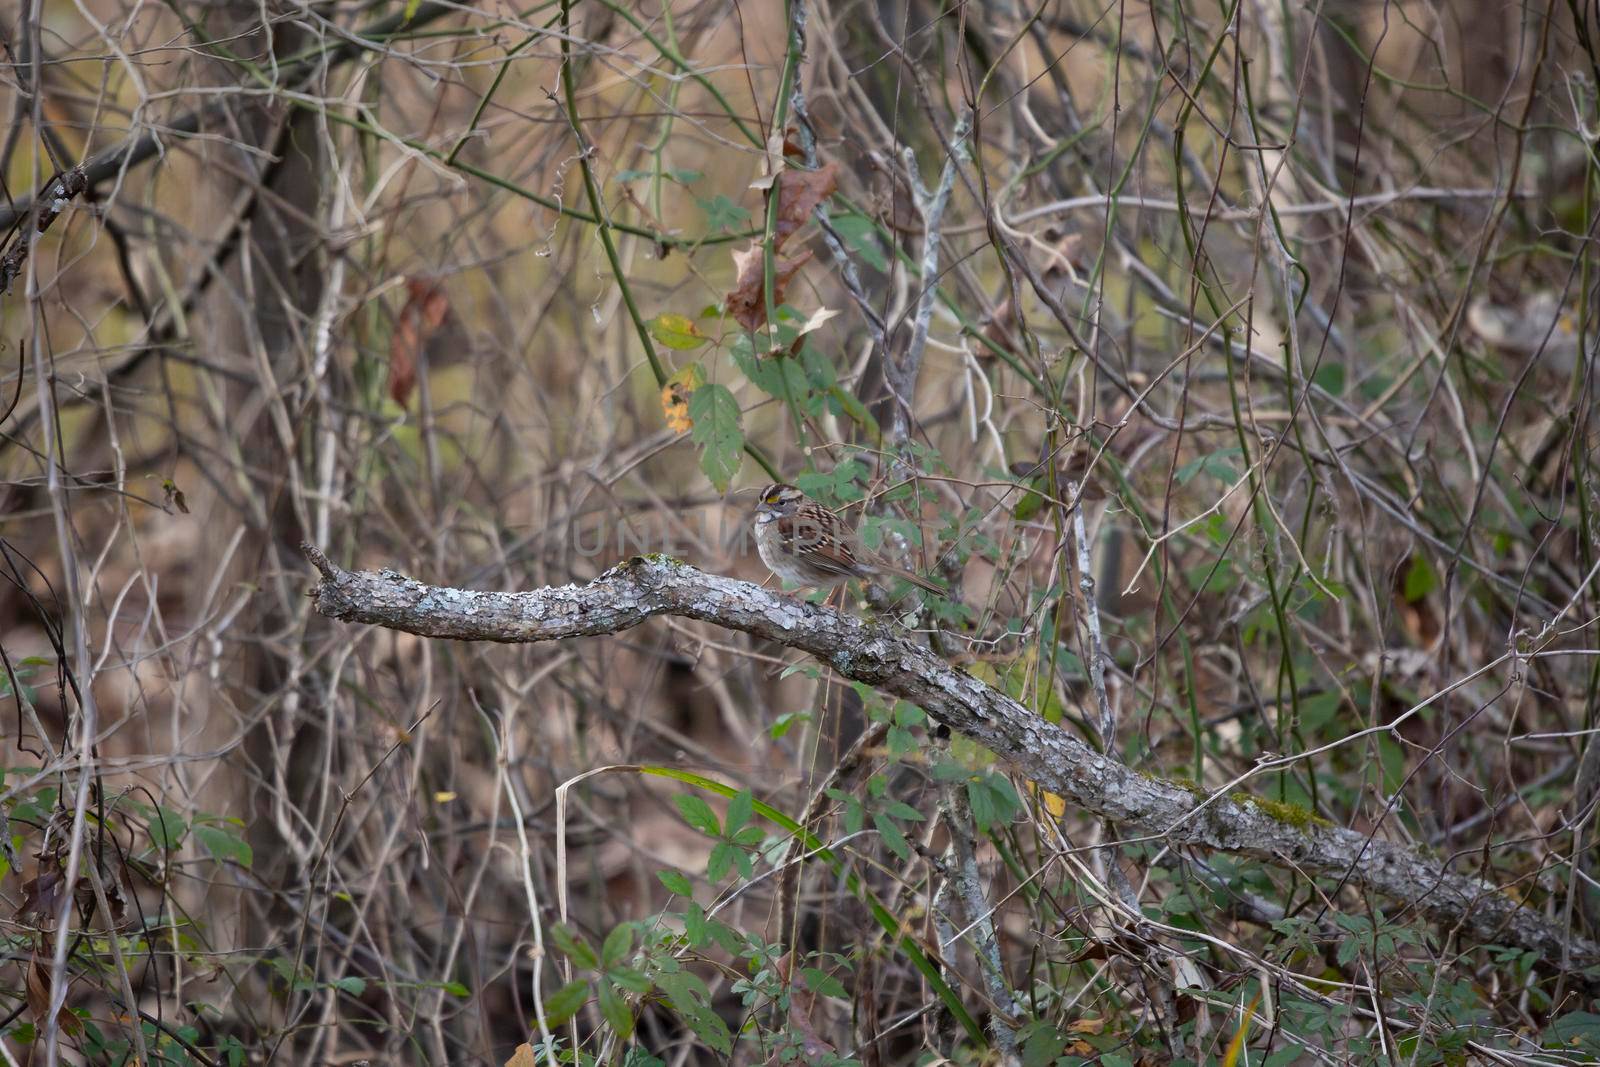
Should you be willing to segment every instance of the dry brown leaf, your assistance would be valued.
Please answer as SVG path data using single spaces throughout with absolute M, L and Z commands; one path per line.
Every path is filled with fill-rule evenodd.
M 747 249 L 732 252 L 737 274 L 735 285 L 726 295 L 725 306 L 728 313 L 747 330 L 756 331 L 766 322 L 766 310 L 763 290 L 764 280 L 764 265 L 762 245 L 753 241 Z M 785 287 L 812 256 L 808 251 L 792 259 L 777 259 L 774 264 L 774 305 L 783 304 Z
M 787 169 L 779 175 L 777 183 L 779 199 L 775 223 L 775 249 L 779 248 L 788 237 L 805 225 L 815 208 L 837 190 L 837 165 L 830 162 L 814 171 Z
M 41 866 L 36 876 L 23 882 L 21 889 L 22 897 L 16 913 L 16 918 L 41 930 L 49 931 L 55 928 L 60 906 L 60 892 L 63 888 L 64 874 L 58 862 L 54 862 L 52 857 L 41 856 Z
M 817 206 L 837 189 L 837 164 L 829 163 L 813 171 L 781 168 L 772 184 L 776 184 L 778 199 L 772 246 L 774 257 L 774 305 L 782 304 L 784 287 L 811 257 L 809 250 L 791 259 L 777 258 L 785 242 L 806 223 Z M 748 249 L 732 252 L 736 271 L 736 282 L 725 298 L 726 311 L 747 330 L 755 331 L 767 322 L 764 294 L 764 254 L 761 242 L 752 242 Z
M 1052 242 L 1048 249 L 1049 260 L 1042 275 L 1049 281 L 1062 275 L 1071 275 L 1076 265 L 1077 247 L 1081 241 L 1082 235 L 1076 232 L 1059 234 L 1052 230 L 1046 232 L 1046 238 Z
M 51 986 L 50 968 L 34 953 L 25 968 L 25 990 L 27 1002 L 36 1026 L 42 1029 L 49 1010 Z M 64 1032 L 75 1037 L 81 1030 L 80 1020 L 63 1005 L 58 1011 L 56 1018 L 58 1027 Z
M 510 1059 L 506 1062 L 505 1067 L 537 1067 L 536 1057 L 533 1047 L 528 1043 L 523 1043 L 518 1046 Z
M 402 407 L 407 407 L 415 383 L 425 344 L 444 322 L 449 312 L 449 302 L 441 286 L 431 280 L 407 279 L 408 299 L 401 312 L 391 341 L 390 358 L 389 391 L 391 398 Z

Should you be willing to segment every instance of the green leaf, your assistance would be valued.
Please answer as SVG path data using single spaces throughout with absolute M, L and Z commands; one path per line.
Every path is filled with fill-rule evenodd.
M 968 782 L 969 801 L 977 829 L 984 833 L 1010 822 L 1021 808 L 1021 802 L 1015 791 L 1004 777 L 992 773 Z
M 367 984 L 364 978 L 357 976 L 347 976 L 332 981 L 331 986 L 341 992 L 357 997 L 364 994 Z
M 609 981 L 602 981 L 599 985 L 599 1004 L 603 1016 L 616 1032 L 620 1039 L 625 1040 L 631 1036 L 634 1022 L 632 1011 L 621 991 Z
M 1025 522 L 1031 519 L 1042 511 L 1044 506 L 1044 497 L 1030 488 L 1012 509 L 1012 518 L 1019 522 Z
M 1551 1023 L 1545 1033 L 1543 1043 L 1547 1047 L 1560 1047 L 1585 1050 L 1591 1052 L 1600 1052 L 1600 1015 L 1583 1011 L 1575 1011 L 1562 1016 Z
M 706 876 L 709 882 L 714 884 L 722 881 L 731 870 L 740 853 L 736 847 L 726 842 L 719 842 L 711 851 L 708 861 Z
M 697 199 L 697 204 L 706 214 L 708 232 L 714 234 L 721 231 L 730 231 L 736 228 L 748 225 L 750 218 L 748 211 L 723 194 L 718 194 L 710 199 Z
M 674 894 L 688 898 L 692 898 L 693 888 L 687 877 L 677 870 L 665 869 L 657 872 L 658 879 L 668 890 Z
M 705 911 L 696 904 L 692 903 L 683 916 L 685 928 L 685 934 L 691 946 L 695 948 L 701 948 L 708 944 L 711 938 L 709 923 Z
M 149 825 L 149 835 L 153 846 L 165 852 L 176 851 L 188 833 L 188 827 L 181 814 L 164 806 L 159 806 L 151 814 Z
M 609 968 L 621 962 L 631 951 L 634 941 L 634 929 L 631 923 L 623 923 L 614 928 L 604 940 L 600 954 L 601 966 Z
M 873 814 L 873 824 L 888 847 L 903 860 L 910 860 L 911 850 L 908 842 L 904 835 L 889 817 L 879 811 Z
M 605 975 L 623 989 L 629 992 L 641 995 L 647 994 L 651 989 L 653 984 L 650 978 L 639 970 L 627 967 L 617 967 L 608 970 Z
M 246 868 L 250 867 L 253 858 L 251 847 L 234 833 L 217 827 L 196 824 L 191 829 L 195 837 L 213 858 L 220 862 L 231 860 Z
M 869 410 L 855 394 L 841 386 L 836 385 L 829 388 L 829 406 L 835 416 L 848 418 L 863 428 L 871 440 L 876 441 L 881 437 L 881 429 Z
M 1001 774 L 992 772 L 988 775 L 987 782 L 991 791 L 994 795 L 996 804 L 1002 815 L 1004 821 L 1011 821 L 1022 809 L 1022 801 L 1009 779 Z
M 1225 559 L 1215 563 L 1202 563 L 1185 570 L 1184 577 L 1197 593 L 1214 594 L 1226 594 L 1237 588 L 1241 580 L 1230 561 Z
M 844 806 L 845 811 L 844 815 L 846 832 L 852 834 L 859 832 L 862 827 L 864 818 L 864 809 L 860 801 L 850 794 L 835 788 L 829 788 L 824 792 L 827 796 Z
M 1346 375 L 1344 365 L 1332 362 L 1325 362 L 1317 370 L 1312 379 L 1313 384 L 1334 396 L 1341 396 L 1345 390 Z
M 807 988 L 820 995 L 845 999 L 849 997 L 848 991 L 835 977 L 818 968 L 812 967 L 803 967 L 801 973 Z
M 558 923 L 550 929 L 550 940 L 570 959 L 579 966 L 586 969 L 594 969 L 598 967 L 599 962 L 593 950 L 584 939 L 564 924 Z
M 709 991 L 702 980 L 690 971 L 680 969 L 676 971 L 665 972 L 657 976 L 657 984 L 674 1008 L 683 1013 L 698 1007 L 708 1006 L 710 999 Z
M 803 406 L 810 393 L 810 382 L 800 362 L 786 355 L 758 357 L 751 351 L 747 338 L 741 337 L 731 350 L 735 363 L 750 381 L 768 395 L 793 405 Z
M 925 820 L 925 816 L 915 808 L 901 801 L 894 801 L 885 807 L 885 813 L 896 819 L 920 822 Z
M 1391 794 L 1399 790 L 1406 778 L 1408 767 L 1407 751 L 1393 737 L 1386 733 L 1377 736 L 1377 745 L 1385 792 Z
M 749 790 L 743 790 L 731 800 L 727 809 L 723 831 L 726 836 L 731 837 L 749 821 L 753 810 L 753 796 Z
M 812 716 L 807 712 L 796 711 L 780 715 L 768 728 L 769 736 L 775 740 L 783 738 L 796 724 L 812 721 Z
M 589 984 L 582 980 L 575 980 L 563 986 L 554 993 L 545 998 L 544 1005 L 546 1024 L 552 1030 L 563 1025 L 576 1015 L 587 1001 L 589 994 Z
M 1025 1031 L 1022 1060 L 1023 1067 L 1050 1067 L 1064 1051 L 1068 1040 L 1055 1027 L 1043 1022 L 1035 1022 L 1029 1024 Z
M 709 1007 L 710 996 L 703 982 L 687 970 L 674 973 L 658 975 L 657 985 L 667 997 L 669 1002 L 696 1035 L 709 1047 L 725 1055 L 731 1053 L 731 1036 L 725 1024 Z
M 732 1053 L 732 1039 L 726 1023 L 715 1012 L 704 1009 L 687 1018 L 690 1027 L 698 1038 L 710 1048 L 726 1057 Z
M 1215 546 L 1220 549 L 1226 545 L 1230 539 L 1230 522 L 1222 513 L 1213 513 L 1200 526 L 1208 540 Z
M 725 492 L 739 469 L 745 440 L 741 425 L 739 406 L 732 393 L 724 386 L 713 382 L 699 387 L 689 399 L 689 414 L 693 422 L 692 439 L 701 449 L 701 468 L 719 492 Z
M 1320 734 L 1323 728 L 1333 723 L 1341 707 L 1343 698 L 1339 690 L 1330 690 L 1304 698 L 1301 703 L 1301 723 L 1304 728 L 1314 734 Z
M 889 267 L 889 262 L 878 239 L 876 222 L 867 217 L 853 212 L 832 217 L 830 222 L 845 244 L 877 271 L 886 272 Z
M 710 338 L 701 332 L 697 324 L 687 317 L 673 313 L 662 313 L 649 320 L 647 326 L 651 336 L 666 347 L 676 350 L 691 350 L 709 342 Z
M 1180 467 L 1175 473 L 1175 479 L 1179 484 L 1186 485 L 1198 475 L 1204 473 L 1230 485 L 1238 480 L 1240 471 L 1228 458 L 1242 455 L 1242 450 L 1237 447 L 1231 447 L 1201 456 Z
M 695 794 L 682 794 L 673 798 L 681 814 L 690 825 L 710 836 L 720 836 L 720 827 L 717 817 L 705 800 Z
M 1190 894 L 1183 892 L 1177 892 L 1161 901 L 1162 912 L 1173 916 L 1193 914 L 1201 909 L 1198 903 Z
M 800 360 L 808 380 L 814 388 L 825 391 L 834 387 L 837 381 L 837 372 L 833 364 L 818 346 L 808 343 L 801 348 Z
M 633 1045 L 628 1048 L 624 1054 L 623 1067 L 665 1067 L 665 1060 L 650 1054 L 638 1045 Z
M 967 783 L 969 803 L 975 826 L 980 833 L 985 832 L 999 821 L 998 812 L 993 801 L 993 794 L 982 780 L 974 780 Z
M 1420 554 L 1412 556 L 1404 577 L 1403 594 L 1408 603 L 1417 603 L 1438 587 L 1438 577 L 1426 557 Z

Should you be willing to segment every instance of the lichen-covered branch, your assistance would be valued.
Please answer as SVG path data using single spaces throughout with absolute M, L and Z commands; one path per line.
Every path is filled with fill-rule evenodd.
M 330 619 L 370 624 L 432 638 L 520 643 L 612 634 L 664 615 L 700 620 L 783 644 L 813 656 L 840 674 L 921 706 L 931 718 L 987 746 L 1028 778 L 1093 815 L 1112 820 L 1130 837 L 1160 838 L 1171 844 L 1231 851 L 1345 883 L 1398 901 L 1481 942 L 1534 949 L 1554 964 L 1565 958 L 1578 970 L 1600 967 L 1600 945 L 1577 936 L 1518 899 L 1518 894 L 1416 850 L 1306 818 L 1291 818 L 1274 805 L 1207 797 L 1177 783 L 1145 776 L 1097 752 L 1030 710 L 918 644 L 890 625 L 874 623 L 662 557 L 637 557 L 612 568 L 591 582 L 519 592 L 471 591 L 426 585 L 390 570 L 351 572 L 336 567 L 308 544 L 303 550 L 322 574 L 316 608 Z M 1481 858 L 1475 853 L 1459 858 L 1463 869 Z

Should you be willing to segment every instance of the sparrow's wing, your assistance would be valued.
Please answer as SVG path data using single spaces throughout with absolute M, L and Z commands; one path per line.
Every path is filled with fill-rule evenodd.
M 853 547 L 853 538 L 836 515 L 826 509 L 807 507 L 777 520 L 777 530 L 787 550 L 804 560 L 809 565 L 830 574 L 852 577 L 862 576 L 863 572 Z

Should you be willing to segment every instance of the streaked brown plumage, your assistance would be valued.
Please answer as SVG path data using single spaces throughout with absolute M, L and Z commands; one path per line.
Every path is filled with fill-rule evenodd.
M 837 514 L 808 499 L 793 485 L 778 483 L 763 488 L 756 511 L 755 540 L 763 562 L 781 580 L 802 586 L 824 588 L 834 586 L 850 578 L 899 577 L 937 595 L 945 591 L 931 581 L 905 569 L 888 564 L 865 551 Z

